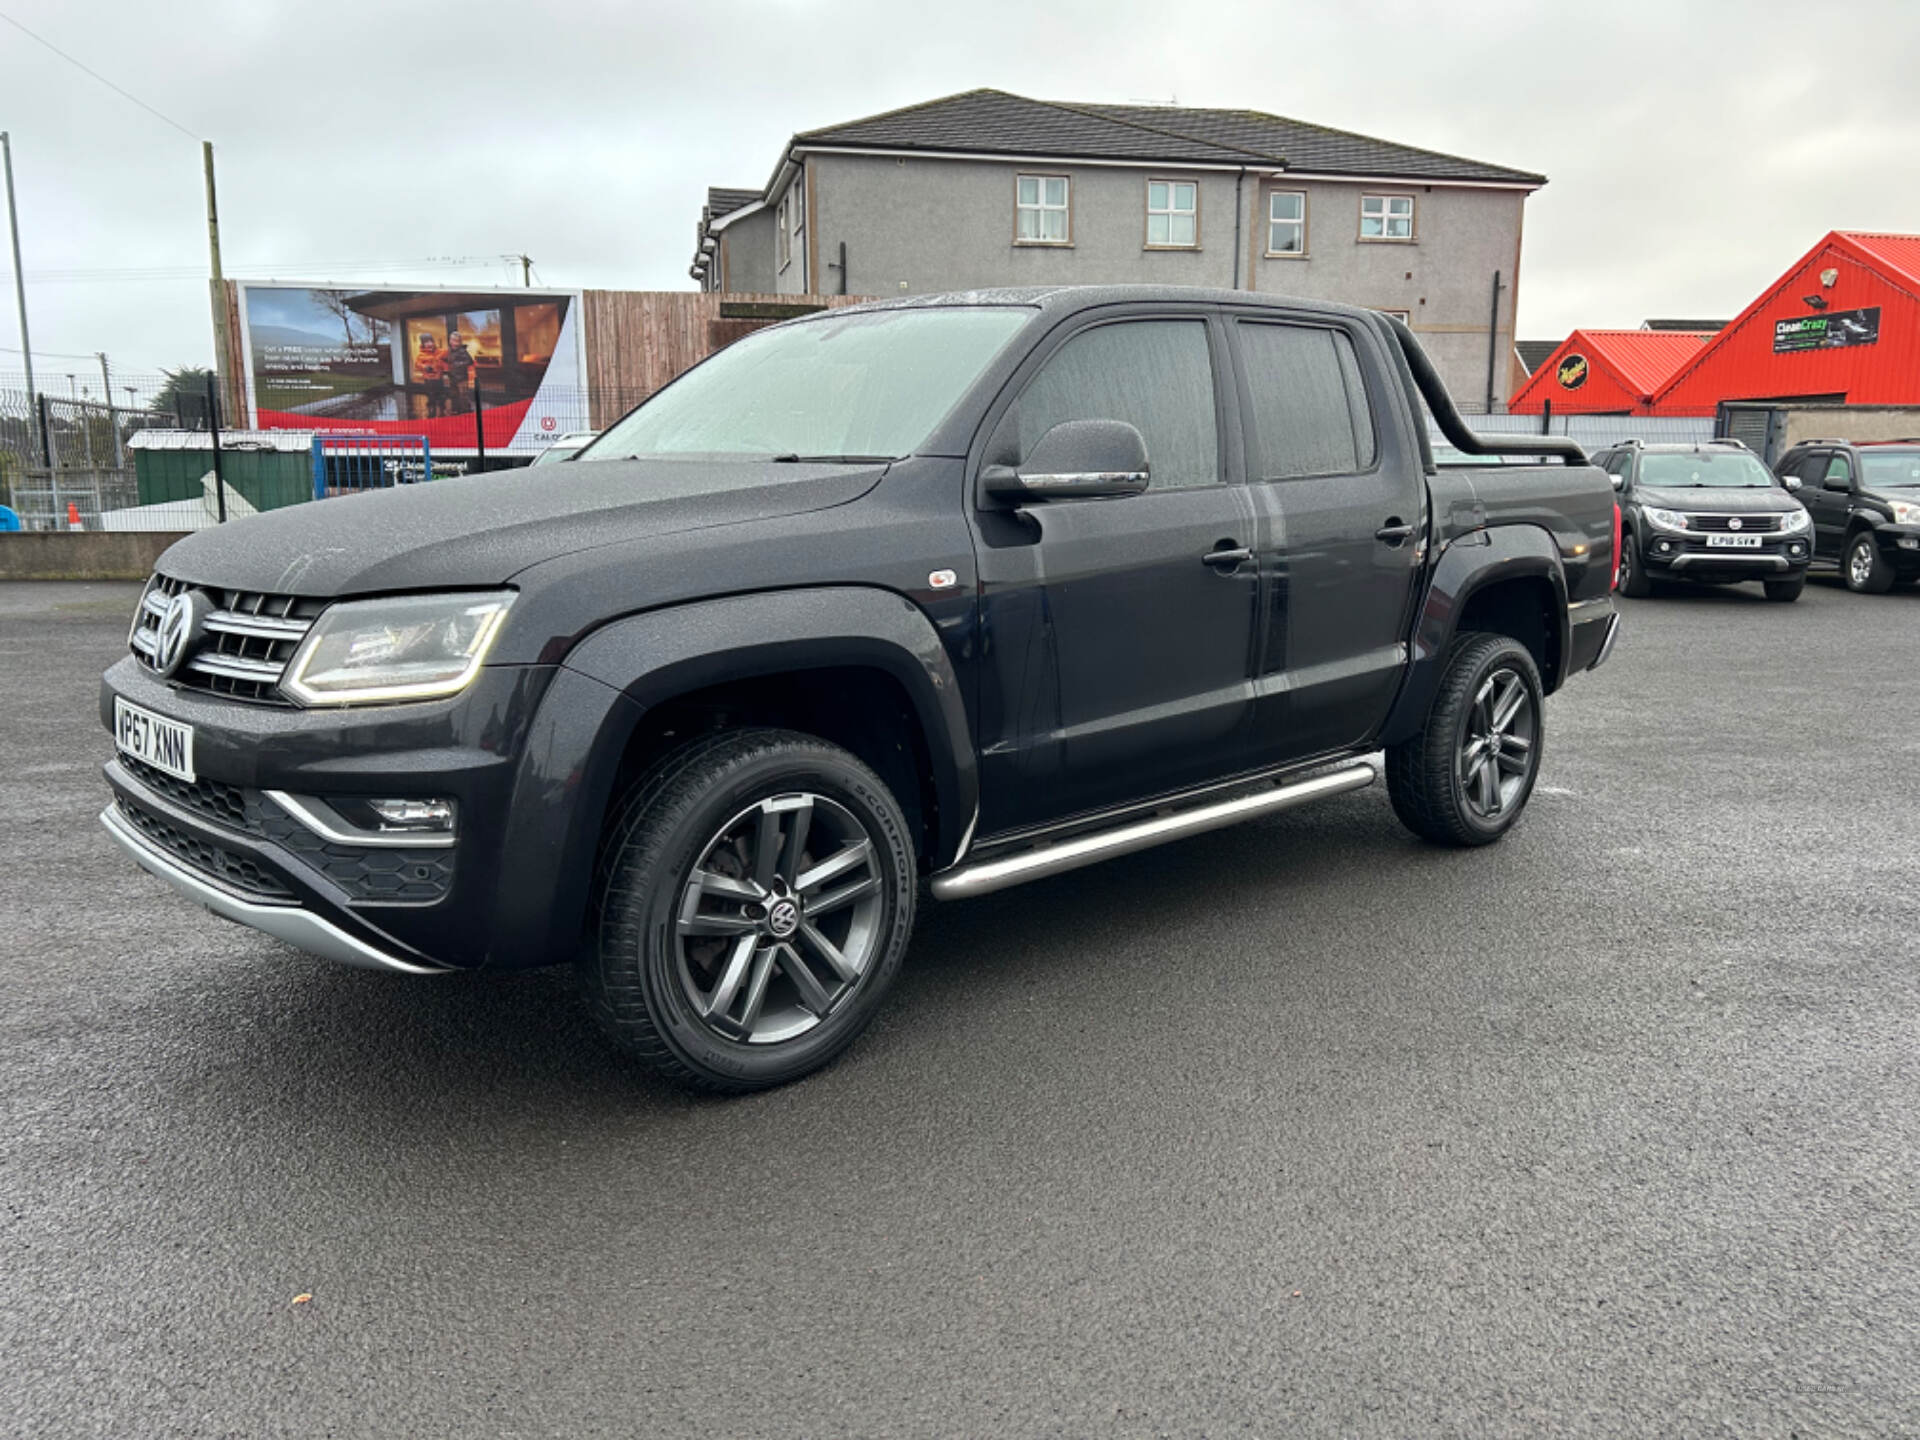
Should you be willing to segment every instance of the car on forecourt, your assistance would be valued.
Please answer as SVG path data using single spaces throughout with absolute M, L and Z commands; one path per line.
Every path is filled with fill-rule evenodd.
M 1565 438 L 1474 437 L 1405 325 L 1367 310 L 1234 292 L 1123 287 L 982 292 L 837 309 L 745 336 L 650 397 L 567 464 L 292 506 L 181 540 L 161 557 L 99 703 L 117 746 L 102 823 L 138 863 L 215 912 L 341 961 L 409 973 L 573 962 L 590 1009 L 617 1044 L 680 1083 L 725 1092 L 776 1085 L 824 1065 L 867 1025 L 899 969 L 921 890 L 959 900 L 1373 783 L 1383 748 L 1392 807 L 1419 836 L 1454 847 L 1497 841 L 1523 812 L 1540 768 L 1548 695 L 1610 653 L 1617 510 L 1605 477 Z M 1472 454 L 1553 456 L 1553 463 L 1437 469 L 1419 408 L 1423 398 L 1452 445 Z
M 1877 442 L 1809 439 L 1790 448 L 1774 468 L 1783 485 L 1807 507 L 1814 526 L 1814 563 L 1819 567 L 1836 566 L 1847 587 L 1857 592 L 1875 594 L 1920 581 L 1920 439 Z
M 1643 599 L 1663 581 L 1720 584 L 1759 580 L 1769 601 L 1792 602 L 1800 596 L 1813 551 L 1811 523 L 1805 507 L 1776 484 L 1763 463 L 1738 441 L 1718 440 L 1695 444 L 1647 444 L 1633 438 L 1594 452 L 1593 463 L 1608 472 L 1622 508 L 1619 592 Z

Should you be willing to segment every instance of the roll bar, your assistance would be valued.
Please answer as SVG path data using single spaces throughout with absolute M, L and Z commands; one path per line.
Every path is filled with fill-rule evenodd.
M 1502 436 L 1480 435 L 1470 430 L 1457 410 L 1445 386 L 1405 322 L 1391 316 L 1381 316 L 1391 328 L 1415 384 L 1447 441 L 1461 452 L 1472 455 L 1556 455 L 1569 465 L 1588 465 L 1586 452 L 1575 442 L 1564 436 Z

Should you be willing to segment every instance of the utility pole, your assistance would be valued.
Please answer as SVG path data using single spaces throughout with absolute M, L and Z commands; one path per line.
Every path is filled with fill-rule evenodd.
M 96 352 L 100 365 L 103 383 L 103 393 L 107 407 L 109 426 L 113 442 L 114 463 L 116 468 L 125 468 L 125 454 L 118 426 L 118 420 L 114 402 L 107 352 Z
M 35 389 L 28 326 L 27 308 L 21 257 L 10 143 L 8 133 L 0 130 L 0 157 L 4 157 L 4 168 L 12 252 L 12 261 L 15 277 L 19 327 L 29 410 L 33 411 L 35 404 Z
M 216 356 L 215 370 L 223 398 L 231 399 L 227 298 L 221 258 L 213 147 L 211 141 L 202 141 L 210 254 L 213 321 Z

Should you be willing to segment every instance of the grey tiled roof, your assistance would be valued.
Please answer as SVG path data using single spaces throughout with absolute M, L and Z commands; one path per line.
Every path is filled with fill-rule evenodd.
M 719 187 L 709 187 L 707 194 L 707 214 L 709 219 L 718 219 L 731 212 L 760 200 L 762 192 L 758 189 Z
M 984 88 L 795 136 L 801 145 L 1034 155 L 1052 157 L 1280 166 L 1299 171 L 1412 179 L 1480 180 L 1537 185 L 1546 181 L 1538 174 L 1416 148 L 1253 111 L 1047 102 Z
M 1726 320 L 1710 320 L 1663 318 L 1650 318 L 1643 322 L 1642 328 L 1646 330 L 1661 331 L 1715 332 L 1725 329 L 1730 322 Z
M 1530 376 L 1535 371 L 1549 358 L 1562 342 L 1557 340 L 1517 340 L 1515 346 L 1522 363 Z

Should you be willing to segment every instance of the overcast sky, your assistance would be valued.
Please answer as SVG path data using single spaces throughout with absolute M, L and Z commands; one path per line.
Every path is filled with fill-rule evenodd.
M 1519 301 L 1522 337 L 1559 338 L 1574 326 L 1636 326 L 1646 315 L 1730 316 L 1829 228 L 1920 231 L 1920 0 L 1777 4 L 1762 0 L 1609 0 L 1602 5 L 1491 0 L 1178 0 L 982 0 L 939 6 L 836 0 L 599 3 L 197 0 L 0 0 L 0 9 L 217 146 L 227 272 L 252 278 L 497 284 L 509 276 L 498 255 L 525 251 L 550 286 L 682 289 L 706 185 L 763 185 L 791 133 L 972 87 L 993 86 L 1041 98 L 1248 107 L 1548 174 L 1551 183 L 1528 201 Z M 102 348 L 125 370 L 206 361 L 211 353 L 200 154 L 191 140 L 0 23 L 0 127 L 12 133 L 32 331 L 42 371 L 59 378 Z M 0 373 L 20 368 L 9 293 L 0 297 Z M 472 268 L 421 265 L 427 257 L 486 259 Z

